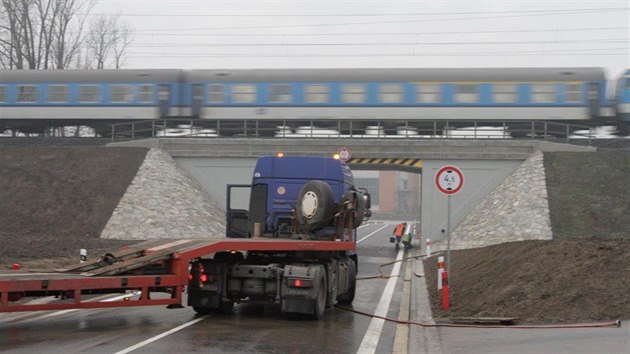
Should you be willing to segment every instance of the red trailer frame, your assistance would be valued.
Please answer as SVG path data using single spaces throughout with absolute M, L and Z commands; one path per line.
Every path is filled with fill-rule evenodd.
M 171 308 L 182 307 L 182 295 L 185 287 L 188 283 L 189 264 L 192 260 L 219 252 L 246 251 L 309 252 L 356 251 L 356 243 L 352 241 L 330 241 L 275 239 L 232 239 L 210 240 L 189 239 L 167 240 L 162 239 L 144 242 L 124 248 L 114 254 L 108 254 L 99 260 L 82 264 L 74 268 L 51 272 L 16 271 L 0 273 L 0 312 L 76 309 L 81 308 L 101 308 L 158 305 L 166 305 Z M 14 303 L 23 297 L 58 295 L 62 300 L 44 304 Z M 86 297 L 82 295 L 99 294 L 119 294 L 122 293 L 130 295 L 118 300 L 98 301 L 91 296 Z M 170 293 L 170 298 L 151 298 L 151 292 Z M 132 291 L 141 291 L 140 297 L 135 300 Z M 156 273 L 156 267 L 162 270 Z

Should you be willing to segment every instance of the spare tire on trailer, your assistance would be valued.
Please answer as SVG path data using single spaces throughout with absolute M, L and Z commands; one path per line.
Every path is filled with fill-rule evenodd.
M 318 180 L 310 180 L 300 190 L 296 203 L 296 218 L 299 226 L 306 231 L 312 231 L 326 227 L 329 223 L 333 213 L 334 205 L 333 193 L 331 187 L 325 182 Z

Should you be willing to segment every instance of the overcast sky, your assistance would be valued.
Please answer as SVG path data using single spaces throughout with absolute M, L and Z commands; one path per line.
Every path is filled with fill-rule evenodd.
M 552 0 L 508 1 L 445 0 L 439 1 L 361 1 L 325 0 L 311 1 L 289 0 L 268 1 L 154 0 L 99 0 L 91 14 L 118 14 L 136 31 L 125 68 L 253 68 L 390 67 L 505 67 L 590 66 L 605 67 L 609 75 L 616 76 L 630 66 L 629 29 L 629 0 L 601 1 Z

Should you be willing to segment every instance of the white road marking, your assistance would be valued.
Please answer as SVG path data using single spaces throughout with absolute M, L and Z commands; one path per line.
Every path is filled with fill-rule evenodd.
M 374 315 L 385 317 L 389 308 L 396 284 L 400 271 L 404 250 L 401 248 L 397 254 L 396 261 L 393 268 Z M 385 320 L 378 318 L 373 318 L 367 331 L 357 352 L 359 354 L 371 354 L 375 353 L 381 334 Z
M 207 316 L 197 318 L 193 320 L 183 324 L 168 331 L 148 339 L 144 341 L 120 351 L 119 351 L 114 354 L 125 354 L 140 348 L 167 336 L 199 322 L 207 318 Z
M 389 224 L 386 224 L 386 225 L 371 233 L 356 242 L 357 243 L 359 243 L 363 241 L 372 236 L 381 230 L 389 226 Z

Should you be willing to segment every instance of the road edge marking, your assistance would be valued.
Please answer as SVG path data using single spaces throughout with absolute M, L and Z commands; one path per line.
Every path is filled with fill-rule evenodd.
M 398 320 L 403 321 L 409 321 L 410 317 L 411 286 L 412 264 L 412 260 L 407 260 L 405 263 L 405 271 L 401 301 Z M 394 341 L 393 354 L 408 354 L 409 332 L 409 324 L 398 323 L 397 326 Z
M 405 250 L 401 248 L 398 253 L 395 263 L 382 295 L 375 312 L 374 315 L 384 317 L 386 317 L 393 297 L 396 284 L 400 271 L 402 258 Z M 383 328 L 385 320 L 381 318 L 372 318 L 369 326 L 357 351 L 358 354 L 371 354 L 375 353 Z

